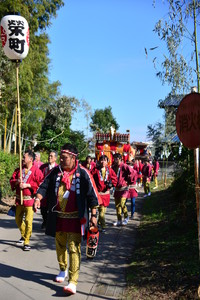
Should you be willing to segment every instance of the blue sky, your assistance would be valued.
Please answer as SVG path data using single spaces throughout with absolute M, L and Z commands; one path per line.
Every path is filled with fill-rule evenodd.
M 61 84 L 61 94 L 79 99 L 83 99 L 92 107 L 92 111 L 111 106 L 113 114 L 120 126 L 118 132 L 125 133 L 129 128 L 131 136 L 131 141 L 146 141 L 147 125 L 163 121 L 163 110 L 157 107 L 159 99 L 164 99 L 170 91 L 169 86 L 163 86 L 161 82 L 157 77 L 152 61 L 154 55 L 162 59 L 165 50 L 165 44 L 160 42 L 153 29 L 158 20 L 166 16 L 166 7 L 161 0 L 156 0 L 156 7 L 153 6 L 153 0 L 65 0 L 65 6 L 58 11 L 57 18 L 52 20 L 52 24 L 47 32 L 51 41 L 49 48 L 49 56 L 51 60 L 49 77 L 51 81 L 59 80 Z M 72 130 L 82 130 L 87 133 L 86 129 L 87 125 L 83 115 L 80 113 L 75 115 L 72 124 Z M 145 50 L 156 46 L 160 47 L 146 57 Z

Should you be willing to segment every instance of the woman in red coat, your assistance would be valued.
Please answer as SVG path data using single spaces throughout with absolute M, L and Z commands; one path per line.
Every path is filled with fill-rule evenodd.
M 96 163 L 92 161 L 92 157 L 91 156 L 87 156 L 85 162 L 82 163 L 83 166 L 90 171 L 90 174 L 96 166 Z
M 129 185 L 129 192 L 127 198 L 128 200 L 130 197 L 131 201 L 131 219 L 134 219 L 135 207 L 135 201 L 137 196 L 138 198 L 138 193 L 136 187 L 137 180 L 138 176 L 138 173 L 134 167 L 134 165 L 132 166 L 133 170 L 133 174 L 135 175 L 132 176 L 132 180 L 133 180 L 132 184 Z M 131 167 L 131 162 L 130 165 Z

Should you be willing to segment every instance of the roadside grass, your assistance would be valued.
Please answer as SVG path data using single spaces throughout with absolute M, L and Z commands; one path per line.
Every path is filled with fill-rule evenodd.
M 198 230 L 196 213 L 195 196 L 192 187 L 188 187 L 185 183 L 185 178 L 180 178 L 176 183 L 172 184 L 166 188 L 160 184 L 160 188 L 152 191 L 151 197 L 145 198 L 142 212 L 143 219 L 139 228 L 134 251 L 127 273 L 127 280 L 128 284 L 127 293 L 125 299 L 199 299 L 197 293 L 198 287 L 200 283 L 200 265 L 198 245 Z

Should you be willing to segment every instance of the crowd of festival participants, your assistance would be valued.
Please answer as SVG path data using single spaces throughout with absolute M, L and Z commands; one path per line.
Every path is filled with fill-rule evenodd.
M 16 207 L 15 218 L 18 229 L 19 228 L 21 236 L 17 244 L 21 246 L 24 251 L 31 251 L 30 241 L 32 230 L 34 211 L 41 210 L 42 220 L 41 228 L 45 230 L 45 234 L 55 237 L 55 241 L 58 264 L 60 269 L 59 274 L 55 277 L 55 281 L 61 283 L 68 277 L 68 285 L 64 287 L 64 292 L 68 294 L 75 294 L 79 275 L 81 255 L 81 240 L 86 234 L 88 228 L 97 226 L 100 232 L 106 233 L 106 211 L 110 203 L 110 195 L 113 194 L 116 211 L 116 220 L 112 226 L 127 226 L 129 219 L 134 219 L 135 207 L 135 202 L 138 195 L 138 188 L 144 187 L 144 197 L 151 197 L 151 181 L 154 180 L 154 188 L 158 188 L 158 183 L 157 179 L 159 168 L 159 162 L 155 159 L 152 163 L 151 158 L 147 157 L 143 161 L 139 160 L 123 161 L 121 154 L 117 153 L 113 154 L 113 161 L 110 163 L 107 156 L 103 154 L 97 162 L 89 155 L 82 164 L 78 160 L 78 150 L 74 145 L 67 143 L 61 148 L 60 157 L 58 163 L 58 153 L 53 150 L 49 152 L 48 158 L 48 162 L 44 163 L 40 161 L 40 153 L 29 150 L 25 151 L 23 156 L 22 175 L 22 180 L 20 180 L 20 168 L 15 170 L 10 180 L 11 187 L 16 193 Z M 131 208 L 129 213 L 127 206 L 128 198 L 131 202 Z

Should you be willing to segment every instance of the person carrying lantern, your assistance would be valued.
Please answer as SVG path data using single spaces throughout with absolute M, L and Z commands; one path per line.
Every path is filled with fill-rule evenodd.
M 54 280 L 57 282 L 63 282 L 68 275 L 68 285 L 64 286 L 64 290 L 68 295 L 76 293 L 76 288 L 78 281 L 81 257 L 81 237 L 86 235 L 86 228 L 89 224 L 97 227 L 97 221 L 96 208 L 99 204 L 98 197 L 98 192 L 92 176 L 91 176 L 90 172 L 80 165 L 77 158 L 78 152 L 74 145 L 67 143 L 61 148 L 60 161 L 60 165 L 56 167 L 47 175 L 37 192 L 34 205 L 35 210 L 40 207 L 40 202 L 43 197 L 47 197 L 48 214 L 45 234 L 55 236 L 57 257 L 60 269 L 59 273 Z M 90 207 L 91 215 L 90 220 L 88 211 Z M 69 256 L 69 268 L 68 265 L 68 254 Z
M 34 212 L 33 209 L 34 200 L 34 196 L 39 186 L 43 179 L 43 174 L 38 168 L 33 165 L 35 154 L 30 150 L 26 150 L 23 156 L 22 167 L 22 178 L 20 181 L 20 168 L 15 169 L 10 180 L 11 189 L 16 191 L 16 213 L 15 217 L 16 223 L 21 233 L 21 237 L 17 244 L 23 246 L 23 251 L 30 251 L 31 247 L 29 243 L 32 232 L 32 225 Z M 23 199 L 21 199 L 21 194 L 22 196 Z

